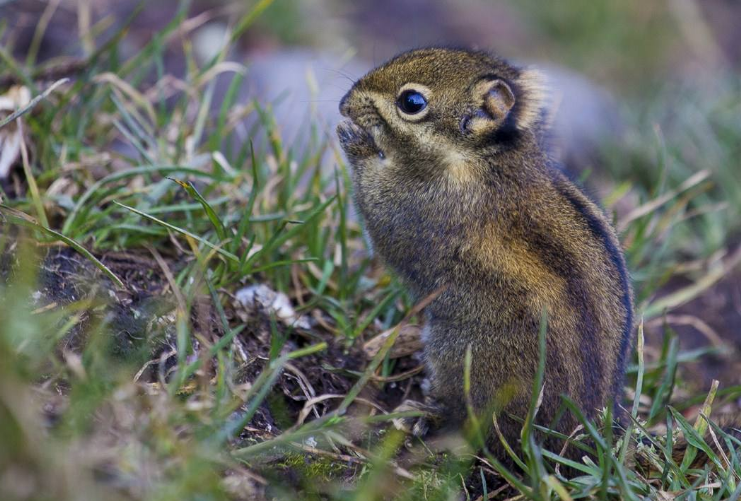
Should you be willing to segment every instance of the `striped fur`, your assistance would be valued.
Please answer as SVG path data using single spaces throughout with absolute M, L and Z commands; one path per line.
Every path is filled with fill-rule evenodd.
M 463 383 L 463 361 L 469 345 L 473 353 L 471 399 L 478 414 L 499 411 L 498 425 L 510 443 L 518 443 L 521 419 L 526 415 L 538 359 L 537 339 L 542 310 L 548 313 L 546 381 L 537 421 L 568 434 L 578 425 L 574 415 L 560 413 L 563 394 L 574 400 L 590 419 L 621 394 L 625 367 L 633 337 L 633 299 L 629 276 L 616 233 L 598 206 L 549 163 L 538 142 L 546 93 L 536 72 L 518 68 L 482 52 L 435 48 L 404 53 L 360 79 L 341 102 L 341 111 L 349 120 L 338 127 L 339 138 L 352 164 L 355 201 L 377 253 L 419 299 L 443 288 L 443 292 L 427 307 L 425 354 L 434 396 L 449 426 L 460 427 L 467 417 Z M 505 118 L 493 117 L 481 109 L 483 81 L 505 81 L 516 97 Z M 413 122 L 395 111 L 398 90 L 412 83 L 423 85 L 430 97 L 424 117 Z M 493 447 L 504 458 L 501 447 Z

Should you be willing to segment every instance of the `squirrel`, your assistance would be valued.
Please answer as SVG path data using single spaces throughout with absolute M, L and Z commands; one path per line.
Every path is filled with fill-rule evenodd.
M 501 435 L 515 447 L 529 406 L 539 359 L 539 332 L 544 310 L 547 318 L 545 375 L 536 422 L 569 436 L 580 423 L 571 412 L 561 412 L 562 394 L 570 398 L 590 420 L 622 395 L 625 369 L 633 344 L 634 318 L 632 285 L 617 234 L 600 207 L 567 177 L 550 158 L 542 140 L 547 126 L 546 93 L 541 75 L 531 68 L 520 68 L 486 52 L 444 48 L 426 48 L 403 53 L 358 79 L 340 102 L 340 112 L 345 118 L 336 128 L 340 143 L 351 165 L 354 199 L 374 250 L 416 298 L 434 297 L 425 308 L 424 355 L 437 417 L 449 426 L 460 426 L 467 420 L 469 401 L 478 415 L 496 413 Z M 469 349 L 472 357 L 469 395 L 464 392 L 464 360 Z M 507 457 L 491 430 L 487 440 L 501 460 Z

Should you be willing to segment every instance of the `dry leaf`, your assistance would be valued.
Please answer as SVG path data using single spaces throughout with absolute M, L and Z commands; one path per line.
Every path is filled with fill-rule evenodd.
M 0 179 L 6 179 L 10 172 L 11 168 L 19 157 L 21 149 L 22 133 L 15 121 L 0 129 Z M 23 107 L 29 104 L 31 100 L 31 94 L 28 88 L 24 86 L 13 86 L 4 94 L 0 96 L 0 120 L 10 115 L 18 109 Z
M 402 326 L 398 336 L 388 355 L 391 358 L 398 358 L 416 353 L 421 350 L 423 346 L 422 339 L 422 329 L 417 325 L 407 325 Z M 365 343 L 363 348 L 368 359 L 372 359 L 379 351 L 394 329 L 390 329 L 377 336 Z

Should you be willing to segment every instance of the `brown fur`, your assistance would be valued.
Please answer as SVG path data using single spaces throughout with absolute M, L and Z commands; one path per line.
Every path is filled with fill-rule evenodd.
M 467 418 L 463 386 L 463 361 L 468 346 L 472 348 L 471 398 L 477 413 L 500 410 L 499 425 L 511 445 L 518 442 L 521 424 L 514 418 L 526 415 L 538 359 L 537 339 L 542 310 L 548 313 L 545 388 L 537 422 L 550 425 L 561 405 L 561 395 L 570 396 L 590 419 L 622 390 L 623 374 L 632 339 L 632 293 L 617 235 L 599 208 L 551 164 L 538 142 L 544 95 L 535 71 L 523 70 L 485 53 L 435 48 L 404 53 L 360 79 L 341 102 L 341 113 L 350 119 L 337 128 L 341 143 L 352 164 L 355 200 L 376 251 L 419 299 L 443 288 L 443 292 L 426 308 L 426 359 L 432 382 L 432 394 L 449 424 L 460 425 Z M 417 117 L 404 117 L 395 104 L 401 88 L 422 88 L 428 99 L 427 109 Z M 569 434 L 578 423 L 570 413 L 553 426 L 560 431 Z M 483 94 L 493 87 L 498 94 Z

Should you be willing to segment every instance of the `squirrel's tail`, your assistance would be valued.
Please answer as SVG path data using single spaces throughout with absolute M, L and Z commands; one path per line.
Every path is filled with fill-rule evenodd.
M 689 468 L 694 469 L 702 468 L 706 464 L 711 461 L 710 453 L 719 460 L 720 464 L 727 467 L 732 463 L 732 455 L 734 454 L 741 460 L 741 422 L 741 415 L 718 420 L 717 426 L 724 433 L 720 434 L 713 430 L 712 425 L 701 439 L 699 435 L 689 437 L 682 434 L 675 435 L 671 449 L 672 461 L 677 465 L 682 465 L 690 447 L 694 446 L 696 453 L 689 464 Z M 636 448 L 634 458 L 638 470 L 646 476 L 656 472 L 660 473 L 665 463 L 665 453 L 655 448 L 649 439 L 644 439 L 643 443 Z

